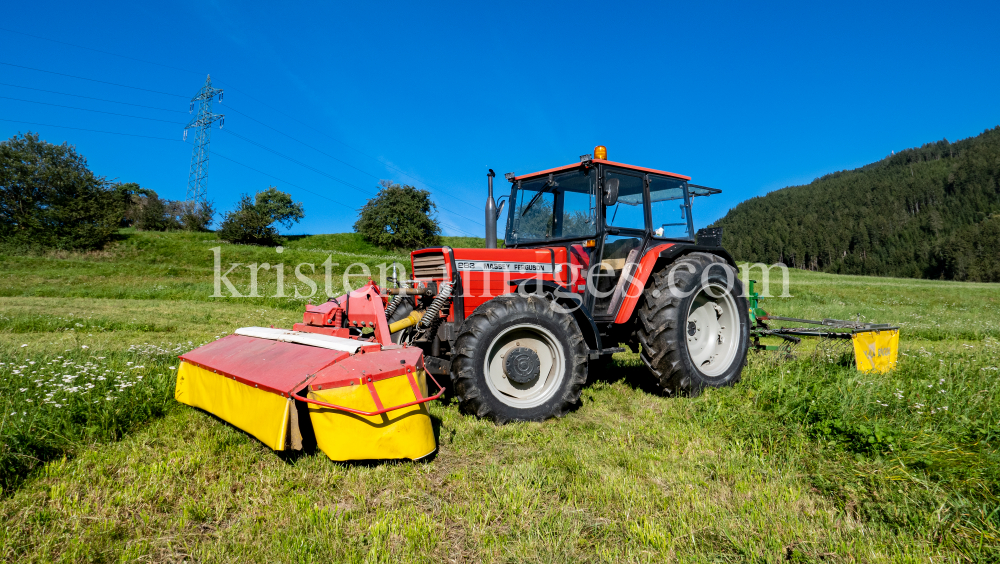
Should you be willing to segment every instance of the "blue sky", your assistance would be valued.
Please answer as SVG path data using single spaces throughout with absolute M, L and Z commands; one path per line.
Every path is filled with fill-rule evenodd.
M 218 2 L 18 2 L 5 6 L 0 29 L 0 119 L 48 125 L 0 122 L 2 139 L 31 129 L 50 142 L 75 144 L 97 174 L 151 188 L 167 199 L 184 198 L 193 140 L 181 141 L 189 100 L 209 74 L 226 95 L 215 111 L 226 114 L 225 129 L 212 131 L 209 194 L 221 212 L 231 208 L 241 194 L 277 186 L 305 204 L 306 218 L 291 233 L 350 232 L 357 211 L 376 191 L 379 178 L 407 183 L 431 190 L 447 234 L 482 234 L 486 171 L 523 173 L 573 162 L 599 144 L 608 146 L 610 159 L 691 175 L 696 183 L 722 188 L 723 194 L 695 202 L 697 225 L 709 224 L 742 200 L 834 171 L 861 166 L 897 150 L 944 138 L 955 141 L 1000 124 L 1000 33 L 1000 3 L 681 3 L 573 2 L 436 3 L 386 2 L 293 4 Z M 152 137 L 133 137 L 90 132 L 84 128 Z M 310 165 L 301 166 L 258 145 Z

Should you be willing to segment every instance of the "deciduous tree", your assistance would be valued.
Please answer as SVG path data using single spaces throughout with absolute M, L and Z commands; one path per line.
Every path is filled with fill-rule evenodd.
M 278 223 L 288 228 L 305 216 L 302 203 L 294 202 L 289 194 L 281 191 L 274 187 L 268 189 L 257 193 L 253 199 L 248 195 L 243 195 L 235 210 L 227 212 L 218 232 L 219 238 L 232 243 L 272 246 L 279 244 L 282 240 L 273 224 Z
M 366 240 L 382 247 L 410 249 L 434 246 L 440 244 L 440 225 L 434 217 L 436 206 L 431 200 L 429 192 L 407 185 L 401 185 L 384 180 L 380 182 L 381 188 L 375 198 L 369 200 L 361 210 L 354 228 Z
M 70 144 L 56 145 L 40 140 L 39 136 L 30 132 L 0 143 L 0 240 L 25 246 L 76 249 L 90 249 L 102 247 L 117 230 L 124 215 L 125 203 L 120 192 L 103 177 L 96 176 L 89 169 L 85 158 Z

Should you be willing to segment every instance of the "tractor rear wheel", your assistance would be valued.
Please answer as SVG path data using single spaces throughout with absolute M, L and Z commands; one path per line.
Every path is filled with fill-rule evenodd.
M 462 324 L 456 339 L 452 364 L 452 381 L 463 412 L 500 423 L 511 421 L 536 421 L 559 416 L 578 402 L 582 387 L 586 383 L 588 348 L 572 314 L 555 311 L 548 300 L 535 295 L 527 296 L 499 296 L 483 304 Z
M 644 290 L 643 299 L 637 314 L 637 337 L 641 345 L 640 357 L 659 382 L 665 393 L 697 395 L 706 387 L 719 387 L 733 384 L 739 381 L 749 346 L 749 325 L 748 306 L 735 270 L 719 256 L 707 253 L 690 253 L 653 275 L 652 283 Z

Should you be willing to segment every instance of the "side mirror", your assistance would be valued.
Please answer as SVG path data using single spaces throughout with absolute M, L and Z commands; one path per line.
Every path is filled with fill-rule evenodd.
M 605 206 L 613 206 L 617 202 L 619 190 L 619 179 L 615 178 L 605 180 L 605 185 L 603 198 Z
M 500 202 L 496 212 L 496 216 L 495 221 L 498 221 L 501 214 L 505 206 L 506 202 L 507 201 L 502 199 Z

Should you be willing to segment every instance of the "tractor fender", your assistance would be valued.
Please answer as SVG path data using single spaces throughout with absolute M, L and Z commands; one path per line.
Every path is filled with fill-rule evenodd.
M 592 351 L 602 351 L 602 344 L 600 334 L 591 312 L 583 302 L 582 296 L 572 292 L 567 287 L 550 280 L 526 279 L 518 283 L 516 293 L 523 296 L 540 293 L 550 293 L 557 304 L 568 310 L 577 322 L 585 341 Z
M 634 311 L 639 299 L 649 280 L 652 273 L 675 261 L 680 257 L 693 252 L 700 252 L 714 254 L 721 257 L 730 265 L 736 268 L 736 263 L 732 256 L 724 249 L 720 247 L 679 243 L 664 243 L 650 248 L 643 256 L 634 272 L 630 277 L 630 281 L 615 319 L 614 324 L 624 324 L 631 320 Z

